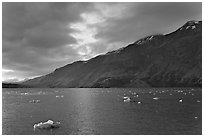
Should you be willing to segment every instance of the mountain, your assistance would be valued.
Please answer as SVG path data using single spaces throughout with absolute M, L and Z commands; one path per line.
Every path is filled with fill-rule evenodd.
M 123 48 L 103 54 L 86 61 L 78 61 L 57 69 L 53 72 L 47 75 L 35 78 L 22 83 L 23 85 L 38 87 L 200 87 L 202 84 L 202 21 L 189 21 L 174 32 L 167 34 L 152 35 L 139 40 Z
M 29 86 L 21 85 L 22 84 L 10 83 L 2 83 L 2 88 L 31 88 Z

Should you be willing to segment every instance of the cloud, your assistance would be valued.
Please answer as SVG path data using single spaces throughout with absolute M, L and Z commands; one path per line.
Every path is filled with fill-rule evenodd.
M 111 42 L 119 41 L 122 39 L 123 41 L 128 43 L 133 42 L 139 39 L 148 35 L 156 34 L 161 33 L 167 33 L 174 30 L 184 24 L 186 21 L 194 19 L 197 20 L 201 20 L 202 7 L 202 3 L 161 3 L 155 2 L 157 3 L 131 3 L 132 5 L 127 8 L 125 8 L 126 10 L 120 19 L 116 20 L 114 18 L 110 18 L 109 21 L 106 26 L 101 28 L 100 30 L 101 30 L 96 36 L 96 38 L 103 38 L 110 41 Z M 125 18 L 122 17 L 124 16 Z
M 48 73 L 52 71 L 57 67 L 63 66 L 80 58 L 76 50 L 72 48 L 69 44 L 76 43 L 76 39 L 70 36 L 71 30 L 68 26 L 69 23 L 79 20 L 80 18 L 79 14 L 85 10 L 86 12 L 89 8 L 89 3 L 3 3 L 2 24 L 2 36 L 3 66 L 4 69 L 12 69 L 13 72 L 5 75 L 5 77 L 11 77 L 12 75 L 19 78 L 26 77 L 31 77 Z
M 55 69 L 78 60 L 86 60 L 98 55 L 123 47 L 145 36 L 160 33 L 167 33 L 174 30 L 184 24 L 188 20 L 201 20 L 202 16 L 202 3 L 194 2 L 196 3 L 150 3 L 148 2 L 142 3 L 70 3 L 7 3 L 2 4 L 2 53 L 3 72 L 3 78 L 14 80 L 27 78 L 42 75 L 49 73 Z

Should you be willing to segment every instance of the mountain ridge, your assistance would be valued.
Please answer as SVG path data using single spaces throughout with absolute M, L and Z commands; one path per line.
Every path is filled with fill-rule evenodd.
M 55 69 L 52 73 L 26 81 L 21 84 L 34 87 L 175 87 L 180 86 L 189 87 L 202 85 L 202 21 L 189 21 L 175 31 L 168 34 L 151 35 L 136 41 L 135 42 L 117 50 L 111 51 L 101 55 L 97 56 L 86 61 L 77 61 L 59 68 Z

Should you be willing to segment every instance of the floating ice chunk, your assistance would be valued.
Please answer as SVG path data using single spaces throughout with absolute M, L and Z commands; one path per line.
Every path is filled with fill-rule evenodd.
M 195 101 L 199 103 L 201 101 L 199 100 Z
M 131 100 L 130 99 L 126 99 L 126 100 L 123 101 L 125 102 L 130 102 Z
M 125 97 L 122 98 L 125 99 L 125 100 L 129 98 L 130 97 L 125 96 Z
M 152 99 L 157 100 L 160 98 L 156 97 Z
M 49 121 L 42 123 L 42 122 L 34 125 L 34 128 L 46 129 L 55 128 L 59 128 L 60 124 L 60 122 L 55 122 L 51 120 L 47 120 Z
M 136 103 L 140 104 L 143 103 L 139 101 Z
M 44 122 L 41 122 L 37 124 L 34 125 L 34 129 L 38 128 L 39 129 L 46 129 L 59 128 L 60 124 L 60 122 L 55 122 L 51 120 L 47 120 L 49 121 L 42 123 Z
M 172 93 L 169 94 L 172 95 Z
M 182 103 L 184 101 L 181 99 L 179 99 L 179 102 Z
M 20 93 L 20 95 L 28 95 L 30 93 Z
M 56 98 L 63 98 L 65 96 L 63 95 L 57 95 Z
M 123 96 L 123 101 L 126 102 L 130 102 L 131 101 L 130 97 L 125 96 L 124 98 Z
M 199 117 L 196 116 L 193 118 L 197 119 Z
M 136 95 L 133 97 L 139 97 L 139 94 L 138 94 L 134 92 L 133 94 Z

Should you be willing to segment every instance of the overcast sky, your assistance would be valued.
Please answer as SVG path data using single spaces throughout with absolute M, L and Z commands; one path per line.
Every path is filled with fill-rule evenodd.
M 2 68 L 3 81 L 16 81 L 47 74 L 60 67 L 78 60 L 84 60 L 89 59 L 97 55 L 126 46 L 129 44 L 134 42 L 143 37 L 154 34 L 171 32 L 183 25 L 187 20 L 202 20 L 202 3 L 3 3 L 2 8 Z

